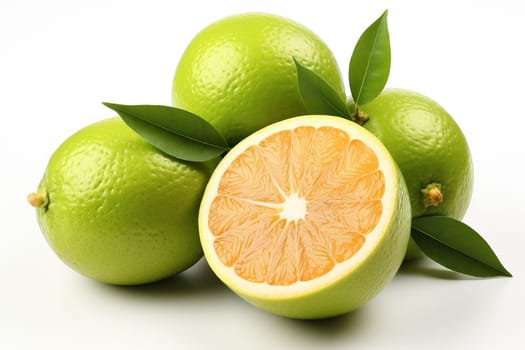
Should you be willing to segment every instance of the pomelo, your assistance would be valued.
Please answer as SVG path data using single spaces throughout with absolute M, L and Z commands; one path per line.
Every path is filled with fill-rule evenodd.
M 460 220 L 464 215 L 470 202 L 473 185 L 473 168 L 470 151 L 465 137 L 458 124 L 442 106 L 427 96 L 405 89 L 385 89 L 381 94 L 369 103 L 359 107 L 360 111 L 368 117 L 363 126 L 379 138 L 385 145 L 398 165 L 405 179 L 409 193 L 413 216 L 444 215 Z M 411 240 L 407 254 L 408 259 L 423 256 L 421 252 L 413 240 Z M 354 109 L 353 101 L 349 101 L 350 109 Z
M 199 214 L 199 233 L 205 256 L 212 269 L 223 282 L 239 295 L 254 305 L 272 313 L 294 318 L 325 318 L 350 312 L 370 300 L 393 278 L 403 259 L 409 238 L 411 215 L 407 190 L 402 176 L 387 150 L 377 138 L 360 126 L 343 118 L 324 116 L 303 116 L 288 119 L 263 128 L 242 141 L 223 158 L 212 175 L 205 191 Z
M 255 131 L 269 124 L 289 117 L 307 114 L 297 89 L 296 70 L 293 58 L 318 74 L 331 84 L 343 99 L 345 98 L 344 84 L 336 61 L 329 47 L 314 33 L 302 25 L 287 18 L 265 13 L 246 13 L 223 18 L 209 25 L 196 35 L 185 50 L 179 62 L 173 79 L 172 100 L 174 106 L 190 111 L 206 119 L 219 130 L 231 146 Z
M 66 140 L 53 154 L 36 192 L 28 196 L 30 203 L 35 206 L 40 227 L 48 243 L 62 261 L 78 272 L 93 279 L 110 284 L 131 285 L 153 282 L 181 272 L 192 265 L 202 257 L 197 226 L 197 215 L 202 193 L 215 163 L 195 163 L 180 161 L 166 155 L 153 147 L 132 130 L 120 118 L 112 118 L 87 126 Z

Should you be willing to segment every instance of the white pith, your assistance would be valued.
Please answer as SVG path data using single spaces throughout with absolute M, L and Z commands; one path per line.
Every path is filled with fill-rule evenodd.
M 312 293 L 331 285 L 342 277 L 347 275 L 366 259 L 382 239 L 390 226 L 397 199 L 397 175 L 394 163 L 384 146 L 368 131 L 354 123 L 338 117 L 318 116 L 305 116 L 292 118 L 274 124 L 258 131 L 242 141 L 230 151 L 218 165 L 208 183 L 201 205 L 199 216 L 199 228 L 203 249 L 207 260 L 210 266 L 223 282 L 240 294 L 279 299 Z M 331 271 L 320 277 L 306 282 L 297 282 L 287 286 L 277 286 L 264 283 L 256 283 L 250 282 L 238 276 L 232 267 L 225 266 L 216 254 L 213 242 L 216 237 L 210 232 L 208 225 L 208 214 L 211 204 L 217 193 L 218 185 L 223 173 L 227 170 L 233 160 L 250 146 L 257 144 L 270 135 L 279 131 L 293 129 L 300 126 L 311 126 L 315 127 L 328 126 L 335 127 L 348 132 L 350 138 L 364 141 L 376 154 L 379 164 L 379 169 L 384 173 L 385 191 L 382 199 L 383 209 L 380 219 L 373 231 L 365 235 L 365 242 L 359 251 L 349 259 L 336 265 Z M 297 221 L 305 218 L 306 212 L 306 200 L 293 193 L 286 197 L 285 201 L 282 205 L 280 216 L 288 221 Z
M 285 200 L 282 206 L 282 210 L 280 213 L 280 217 L 287 220 L 287 223 L 291 221 L 297 222 L 300 220 L 304 220 L 307 212 L 307 201 L 296 193 L 293 193 L 286 197 L 285 196 Z

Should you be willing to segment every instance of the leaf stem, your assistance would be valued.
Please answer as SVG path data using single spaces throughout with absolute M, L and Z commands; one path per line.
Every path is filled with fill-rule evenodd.
M 352 121 L 353 121 L 359 124 L 360 125 L 362 125 L 369 119 L 368 114 L 367 114 L 359 108 L 357 104 L 355 106 L 355 110 L 353 114 L 351 116 Z

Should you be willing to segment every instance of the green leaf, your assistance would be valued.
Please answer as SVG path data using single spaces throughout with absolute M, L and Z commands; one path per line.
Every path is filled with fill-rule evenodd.
M 359 39 L 355 47 L 350 61 L 349 70 L 349 81 L 351 93 L 356 105 L 362 105 L 371 101 L 380 94 L 387 82 L 390 70 L 391 59 L 390 42 L 387 21 L 388 10 L 386 10 L 375 22 L 366 29 Z
M 452 270 L 466 274 L 479 277 L 504 276 L 513 276 L 503 266 L 493 251 L 488 244 L 479 234 L 466 224 L 462 222 L 446 216 L 427 216 L 413 219 L 411 235 L 417 244 L 425 254 L 438 263 Z
M 117 112 L 127 125 L 151 144 L 162 151 L 178 159 L 199 162 L 216 158 L 229 149 L 227 142 L 215 128 L 204 119 L 187 111 L 173 107 L 157 105 L 124 105 L 104 102 L 103 104 Z
M 346 102 L 327 81 L 316 73 L 301 64 L 294 58 L 293 59 L 296 67 L 298 88 L 304 105 L 309 114 L 313 114 L 330 115 L 350 118 L 350 113 L 346 105 Z

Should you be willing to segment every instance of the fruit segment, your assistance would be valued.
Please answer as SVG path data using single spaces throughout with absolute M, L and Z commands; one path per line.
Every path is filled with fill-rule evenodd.
M 256 146 L 251 146 L 231 164 L 229 169 L 224 174 L 219 186 L 219 193 L 227 196 L 241 198 L 248 200 L 278 203 L 282 202 L 283 198 L 272 178 L 272 174 L 264 169 L 266 169 L 263 157 Z
M 221 178 L 217 195 L 211 204 L 208 220 L 209 229 L 215 237 L 214 244 L 215 252 L 224 265 L 232 268 L 238 276 L 250 282 L 274 285 L 290 285 L 297 282 L 313 280 L 328 273 L 334 266 L 350 259 L 364 244 L 366 237 L 378 223 L 383 210 L 382 200 L 385 190 L 385 180 L 374 151 L 359 139 L 352 140 L 347 133 L 337 128 L 325 126 L 321 127 L 302 126 L 294 129 L 281 131 L 267 137 L 257 144 L 249 147 L 232 162 Z

